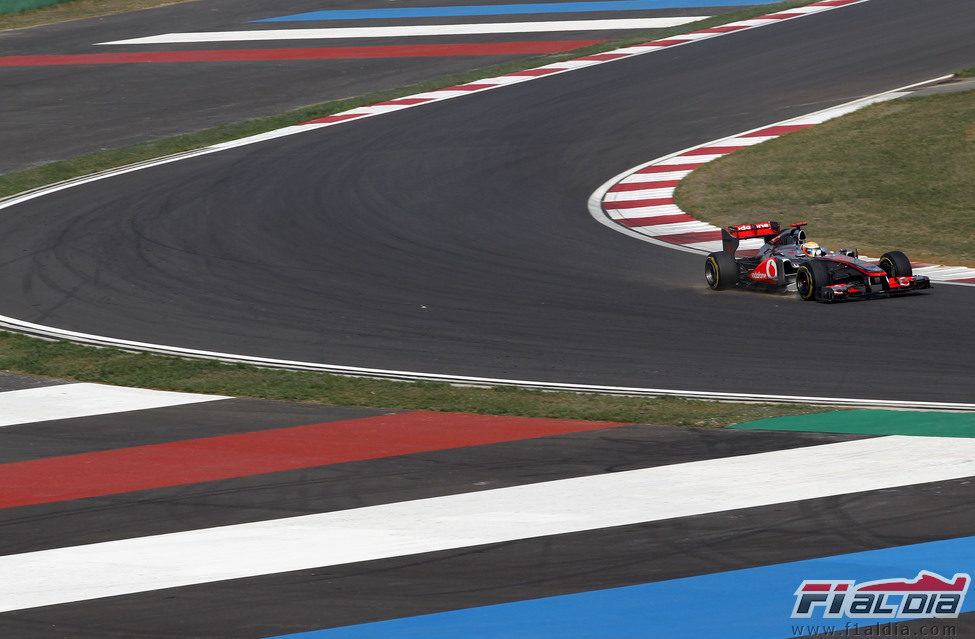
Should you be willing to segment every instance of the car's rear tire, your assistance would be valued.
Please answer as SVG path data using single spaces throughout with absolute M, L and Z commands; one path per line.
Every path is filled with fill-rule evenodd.
M 713 290 L 722 290 L 734 287 L 738 284 L 738 266 L 733 256 L 727 252 L 722 251 L 710 253 L 707 257 L 705 267 L 705 277 L 709 287 Z
M 808 301 L 812 301 L 825 297 L 820 294 L 820 290 L 831 283 L 828 268 L 819 261 L 813 260 L 799 266 L 796 273 L 796 280 L 797 293 L 802 300 Z
M 904 253 L 897 251 L 892 251 L 883 254 L 878 262 L 878 266 L 884 270 L 889 277 L 911 276 L 913 274 L 911 262 Z

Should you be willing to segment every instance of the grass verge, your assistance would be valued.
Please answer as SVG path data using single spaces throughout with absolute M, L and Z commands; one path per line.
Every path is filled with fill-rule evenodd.
M 0 31 L 37 26 L 79 19 L 133 11 L 186 2 L 194 0 L 70 0 L 63 3 L 37 9 L 21 11 L 17 13 L 0 15 Z
M 488 414 L 714 427 L 769 417 L 819 412 L 827 408 L 796 405 L 755 404 L 700 401 L 666 397 L 656 398 L 537 391 L 506 387 L 487 388 L 459 387 L 437 382 L 402 382 L 307 372 L 271 369 L 201 360 L 192 360 L 42 340 L 0 331 L 0 370 L 79 381 L 177 391 L 408 410 L 428 410 Z
M 676 194 L 678 205 L 691 215 L 719 226 L 773 219 L 783 222 L 808 221 L 811 238 L 831 248 L 854 247 L 873 257 L 893 249 L 904 250 L 913 260 L 960 266 L 975 266 L 975 208 L 975 90 L 956 93 L 904 99 L 874 105 L 846 116 L 735 153 L 703 166 L 681 181 Z
M 501 75 L 662 38 L 809 4 L 810 0 L 789 0 L 782 2 L 724 14 L 688 25 L 638 34 L 625 38 L 561 53 L 544 55 L 440 77 L 429 81 L 300 108 L 270 117 L 229 124 L 172 137 L 93 153 L 0 176 L 0 198 L 71 178 L 265 132 L 379 102 Z M 108 4 L 123 0 L 104 0 Z M 76 0 L 80 2 L 96 2 L 96 0 Z M 30 13 L 41 13 L 48 9 L 41 9 Z M 132 2 L 153 0 L 124 0 Z

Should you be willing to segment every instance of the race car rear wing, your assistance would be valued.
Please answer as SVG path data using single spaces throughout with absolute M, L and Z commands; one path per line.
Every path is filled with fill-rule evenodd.
M 740 225 L 733 225 L 722 229 L 722 247 L 724 251 L 734 255 L 738 248 L 741 239 L 754 238 L 763 238 L 766 242 L 770 238 L 779 234 L 780 230 L 779 222 L 773 221 L 768 222 Z

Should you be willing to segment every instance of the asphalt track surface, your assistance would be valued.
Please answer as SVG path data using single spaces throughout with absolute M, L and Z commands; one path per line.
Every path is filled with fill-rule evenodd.
M 968 479 L 907 486 L 558 535 L 303 570 L 0 613 L 0 637 L 261 637 L 645 583 L 962 537 L 975 530 L 974 487 Z M 857 435 L 687 428 L 630 425 L 379 458 L 170 487 L 0 509 L 1 555 L 334 511 L 573 478 L 866 439 Z M 245 399 L 231 399 L 195 405 L 10 426 L 1 430 L 5 464 L 90 451 L 382 415 L 385 411 L 292 404 Z M 971 614 L 941 622 L 958 628 L 958 637 L 971 628 Z M 653 636 L 653 617 L 638 621 L 634 636 Z M 781 613 L 782 628 L 788 628 L 789 591 Z M 468 628 L 472 636 L 492 636 L 488 628 Z M 446 435 L 450 430 L 450 416 L 440 419 Z
M 0 174 L 96 151 L 271 115 L 314 104 L 399 87 L 529 56 L 509 55 L 466 56 L 236 62 L 164 62 L 149 64 L 70 64 L 63 66 L 14 66 L 0 69 L 0 121 Z M 304 47 L 342 47 L 428 44 L 606 40 L 634 34 L 632 30 L 604 31 L 392 38 L 358 38 L 319 42 L 214 43 L 178 45 L 125 45 L 95 46 L 96 43 L 171 32 L 293 28 L 301 25 L 356 26 L 530 21 L 534 16 L 474 16 L 463 18 L 384 19 L 319 22 L 256 23 L 251 21 L 309 10 L 384 7 L 383 3 L 346 0 L 288 2 L 286 7 L 276 0 L 208 0 L 0 33 L 0 57 L 167 51 L 194 51 Z M 668 10 L 597 12 L 567 15 L 568 19 L 583 19 L 699 15 L 701 10 L 674 9 Z M 740 8 L 733 6 L 708 9 L 708 16 Z M 453 1 L 438 4 L 482 4 L 481 0 Z M 565 18 L 556 14 L 540 16 L 543 21 Z
M 633 241 L 597 225 L 584 209 L 587 196 L 606 179 L 651 157 L 965 67 L 975 56 L 975 24 L 958 18 L 968 7 L 963 0 L 928 1 L 921 12 L 908 0 L 876 0 L 844 9 L 377 118 L 144 170 L 57 193 L 6 210 L 0 220 L 0 313 L 61 328 L 170 345 L 286 359 L 449 374 L 680 389 L 970 402 L 975 365 L 961 354 L 973 350 L 971 291 L 943 285 L 930 295 L 832 306 L 801 303 L 792 297 L 710 293 L 704 286 L 699 258 Z

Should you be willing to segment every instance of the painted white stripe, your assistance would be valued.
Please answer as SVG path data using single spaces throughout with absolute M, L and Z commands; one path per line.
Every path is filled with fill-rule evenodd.
M 356 509 L 78 546 L 0 557 L 0 612 L 215 581 L 241 578 L 617 526 L 973 476 L 975 472 L 975 439 L 892 436 L 598 475 Z M 910 473 L 894 461 L 910 459 Z
M 734 151 L 729 151 L 729 153 L 701 154 L 688 155 L 675 157 L 671 163 L 677 164 L 698 162 L 704 164 L 725 156 Z M 661 164 L 667 164 L 666 162 Z
M 675 190 L 673 187 L 664 187 L 666 188 L 649 189 L 630 191 L 619 191 L 608 194 L 607 199 L 607 203 L 616 202 L 622 202 L 646 199 L 671 198 Z
M 680 180 L 688 175 L 693 171 L 685 170 L 677 171 L 654 173 L 632 173 L 618 182 L 625 183 L 651 181 Z
M 473 24 L 438 24 L 368 27 L 325 28 L 311 29 L 280 29 L 186 33 L 175 33 L 98 43 L 102 45 L 217 42 L 357 38 L 393 38 L 417 36 L 464 35 L 512 33 L 656 29 L 678 26 L 704 19 L 710 16 L 682 16 L 676 17 L 559 21 L 541 21 Z
M 12 391 L 0 393 L 0 427 L 10 425 L 148 409 L 227 399 L 223 396 L 182 393 L 84 383 L 77 383 Z
M 632 209 L 621 209 L 609 211 L 615 219 L 628 219 L 644 217 L 657 217 L 669 215 L 682 215 L 685 213 L 675 205 L 662 205 L 660 206 L 636 208 Z
M 738 137 L 722 142 L 721 146 L 732 146 L 743 147 L 752 146 L 775 138 L 780 136 L 760 136 L 758 137 Z
M 696 232 L 713 231 L 718 229 L 712 225 L 697 221 L 699 222 L 687 222 L 655 225 L 645 228 L 647 233 L 654 236 L 660 236 Z

